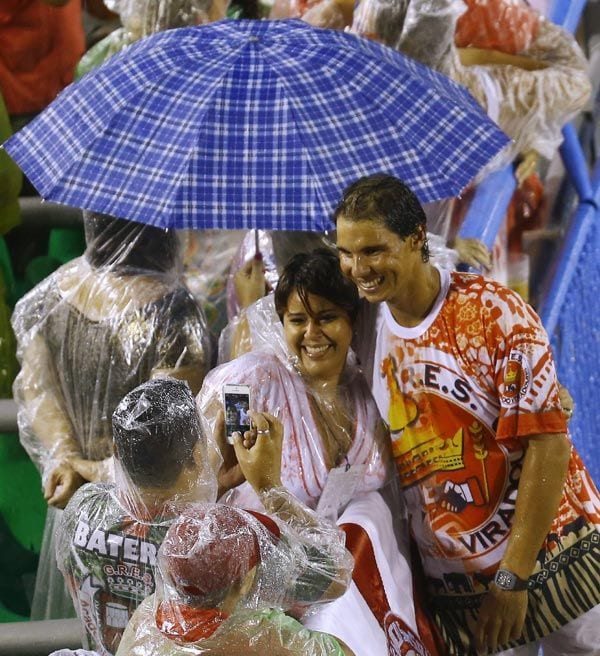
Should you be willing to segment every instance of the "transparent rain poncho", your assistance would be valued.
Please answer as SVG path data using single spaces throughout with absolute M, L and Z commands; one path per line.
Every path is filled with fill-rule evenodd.
M 227 312 L 229 271 L 231 264 L 239 249 L 240 244 L 246 235 L 246 231 L 240 230 L 215 230 L 188 230 L 185 235 L 186 245 L 184 257 L 184 277 L 187 285 L 194 296 L 202 307 L 206 316 L 208 326 L 212 333 L 217 339 L 228 320 Z
M 164 375 L 186 379 L 195 394 L 211 362 L 211 345 L 203 314 L 181 279 L 179 241 L 173 232 L 89 213 L 85 217 L 87 248 L 85 254 L 60 268 L 19 301 L 13 315 L 13 325 L 18 344 L 17 354 L 22 367 L 14 386 L 21 442 L 41 472 L 47 498 L 52 505 L 62 507 L 77 486 L 87 480 L 96 481 L 108 478 L 107 464 L 112 452 L 111 419 L 114 409 L 125 394 L 146 380 Z M 39 585 L 52 588 L 44 579 L 44 569 L 53 565 L 42 556 L 38 573 Z M 45 543 L 52 540 L 54 513 L 48 515 Z M 43 548 L 46 558 L 52 558 L 53 549 L 48 544 Z
M 163 30 L 205 23 L 215 20 L 211 13 L 222 7 L 224 12 L 229 0 L 105 0 L 106 6 L 114 12 L 119 14 L 124 27 L 130 31 L 134 40 Z
M 105 0 L 105 6 L 120 16 L 122 27 L 115 30 L 91 48 L 82 58 L 77 69 L 77 76 L 80 77 L 102 63 L 109 57 L 142 38 L 164 30 L 207 23 L 224 18 L 227 10 L 228 0 Z
M 353 32 L 365 37 L 382 41 L 387 45 L 393 47 L 401 35 L 409 2 L 409 0 L 361 0 L 354 12 L 352 28 Z
M 293 617 L 304 617 L 313 607 L 341 596 L 348 586 L 352 569 L 352 559 L 344 547 L 343 534 L 336 527 L 316 517 L 281 487 L 264 492 L 264 502 L 271 516 L 215 504 L 196 504 L 188 506 L 168 530 L 159 553 L 161 581 L 153 598 L 147 599 L 136 612 L 125 633 L 118 652 L 121 656 L 174 656 L 178 654 L 249 655 L 287 655 L 340 656 L 344 654 L 338 641 L 330 636 L 307 630 Z
M 281 231 L 251 230 L 246 232 L 232 261 L 227 282 L 227 308 L 229 320 L 235 318 L 240 312 L 240 303 L 235 290 L 234 276 L 242 267 L 256 255 L 257 245 L 263 261 L 267 285 L 271 290 L 275 288 L 281 271 L 294 254 L 301 252 L 308 252 L 318 248 L 328 247 L 333 249 L 335 247 L 326 234 L 300 231 Z
M 175 379 L 165 378 L 146 382 L 125 396 L 113 414 L 115 484 L 86 484 L 76 492 L 62 515 L 57 537 L 56 551 L 57 563 L 65 579 L 82 626 L 83 645 L 101 655 L 115 654 L 126 624 L 142 601 L 154 592 L 157 552 L 168 528 L 185 503 L 200 501 L 213 501 L 216 497 L 216 480 L 205 436 L 201 432 L 195 401 L 187 384 Z
M 388 437 L 369 389 L 351 351 L 339 387 L 348 421 L 335 423 L 340 408 L 319 397 L 318 389 L 312 389 L 299 371 L 287 347 L 271 294 L 250 307 L 244 314 L 249 324 L 252 341 L 252 351 L 209 372 L 198 399 L 201 414 L 211 427 L 211 434 L 218 439 L 224 430 L 222 411 L 222 388 L 224 384 L 249 384 L 251 389 L 250 398 L 251 410 L 273 413 L 285 425 L 281 474 L 283 485 L 319 514 L 335 519 L 339 525 L 349 524 L 349 535 L 359 535 L 352 553 L 361 561 L 362 575 L 384 581 L 386 608 L 393 618 L 402 618 L 402 628 L 418 636 L 413 602 L 407 527 L 404 515 L 404 503 L 395 483 Z M 345 596 L 322 609 L 306 622 L 310 628 L 335 635 L 349 645 L 357 656 L 367 656 L 387 649 L 387 634 L 381 622 L 386 615 L 380 603 L 381 589 L 370 584 L 360 587 L 354 585 Z M 264 511 L 262 500 L 246 481 L 224 494 L 220 501 L 240 507 Z M 348 449 L 336 464 L 329 458 L 330 446 L 342 442 Z M 225 465 L 233 465 L 225 450 Z
M 448 75 L 465 86 L 503 130 L 513 139 L 513 144 L 485 170 L 510 162 L 518 153 L 534 150 L 549 159 L 562 141 L 561 130 L 564 124 L 584 106 L 590 91 L 586 59 L 573 37 L 541 16 L 533 39 L 514 39 L 515 43 L 522 43 L 526 47 L 511 59 L 510 55 L 488 55 L 473 59 L 470 51 L 464 56 L 477 65 L 466 65 L 454 43 L 457 19 L 467 10 L 462 0 L 418 0 L 407 3 L 394 3 L 387 0 L 363 0 L 355 16 L 353 31 L 381 39 L 388 45 Z M 499 27 L 499 31 L 510 29 L 514 23 L 511 12 L 497 12 L 494 4 L 495 15 L 508 23 Z M 480 11 L 488 3 L 476 3 Z M 534 12 L 523 5 L 523 11 Z

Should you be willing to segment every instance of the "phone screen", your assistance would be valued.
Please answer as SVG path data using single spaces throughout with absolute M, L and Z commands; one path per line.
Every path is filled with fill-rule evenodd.
M 227 442 L 233 443 L 232 434 L 237 431 L 242 434 L 246 431 L 250 429 L 250 419 L 248 415 L 250 408 L 250 387 L 247 385 L 225 385 L 223 388 L 223 396 Z

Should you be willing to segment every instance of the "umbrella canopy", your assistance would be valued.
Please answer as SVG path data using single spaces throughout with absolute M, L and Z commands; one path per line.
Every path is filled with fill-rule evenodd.
M 45 199 L 159 226 L 183 228 L 247 228 L 321 230 L 331 227 L 329 217 L 345 186 L 360 176 L 381 171 L 401 177 L 424 202 L 457 195 L 508 140 L 465 89 L 445 77 L 381 45 L 346 33 L 314 28 L 300 21 L 227 21 L 163 32 L 138 42 L 68 88 L 26 128 L 14 136 L 5 146 Z

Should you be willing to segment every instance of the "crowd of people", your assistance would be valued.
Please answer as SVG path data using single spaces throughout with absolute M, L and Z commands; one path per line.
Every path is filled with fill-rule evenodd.
M 32 609 L 33 619 L 78 616 L 85 653 L 103 656 L 174 656 L 179 654 L 359 656 L 528 655 L 597 655 L 600 642 L 600 495 L 568 435 L 573 399 L 558 383 L 548 336 L 533 308 L 519 294 L 489 277 L 454 270 L 458 262 L 491 269 L 491 255 L 481 243 L 456 237 L 459 201 L 423 205 L 403 181 L 387 173 L 374 173 L 341 188 L 330 234 L 255 231 L 234 233 L 223 242 L 218 231 L 185 233 L 84 210 L 85 253 L 54 272 L 17 302 L 12 318 L 20 367 L 14 388 L 21 442 L 40 471 L 48 511 Z M 574 40 L 527 7 L 508 2 L 495 27 L 520 29 L 521 43 L 492 42 L 474 29 L 480 4 L 468 2 L 474 22 L 455 26 L 463 5 L 455 0 L 406 2 L 390 0 L 284 0 L 272 6 L 273 18 L 301 17 L 319 27 L 349 30 L 407 53 L 463 83 L 514 140 L 492 167 L 516 158 L 518 179 L 527 180 L 539 156 L 551 157 L 563 121 L 580 109 L 589 91 L 584 58 Z M 121 26 L 84 53 L 83 30 L 68 39 L 73 61 L 57 46 L 48 68 L 41 91 L 53 95 L 77 74 L 83 75 L 135 41 L 157 31 L 224 19 L 229 3 L 218 0 L 106 0 L 95 8 L 98 18 L 121 18 Z M 14 16 L 50 17 L 81 26 L 79 0 L 12 0 L 0 9 L 0 33 Z M 48 104 L 15 104 L 19 85 L 5 86 L 4 57 L 0 43 L 0 84 L 12 128 L 17 129 Z M 223 390 L 231 384 L 247 391 L 247 400 L 227 407 Z M 234 11 L 259 19 L 260 4 L 240 2 Z

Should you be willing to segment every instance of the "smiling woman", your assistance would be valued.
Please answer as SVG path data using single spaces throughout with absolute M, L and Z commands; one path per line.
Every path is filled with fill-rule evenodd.
M 304 302 L 298 291 L 294 291 L 288 301 L 283 317 L 284 333 L 288 346 L 298 358 L 303 372 L 312 380 L 324 384 L 331 381 L 335 385 L 344 367 L 349 346 L 352 336 L 352 328 L 347 313 L 341 311 L 339 306 L 322 297 L 308 294 Z
M 234 487 L 227 499 L 246 506 L 257 501 L 248 485 L 243 483 L 231 446 L 226 443 L 222 424 L 221 389 L 226 384 L 247 384 L 251 387 L 252 410 L 269 412 L 279 418 L 287 428 L 283 459 L 283 483 L 310 507 L 316 507 L 327 482 L 329 470 L 343 463 L 348 468 L 357 467 L 353 477 L 353 492 L 341 496 L 334 514 L 348 502 L 352 493 L 377 489 L 382 486 L 386 478 L 387 447 L 386 436 L 367 387 L 349 352 L 358 305 L 358 295 L 355 287 L 341 272 L 336 254 L 322 249 L 309 254 L 303 253 L 293 257 L 283 271 L 274 296 L 276 310 L 282 324 L 268 327 L 269 335 L 262 335 L 265 347 L 243 355 L 211 372 L 199 396 L 200 411 L 213 425 L 213 433 L 219 442 L 225 461 L 221 476 L 222 488 Z

